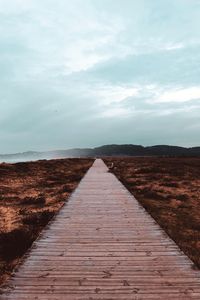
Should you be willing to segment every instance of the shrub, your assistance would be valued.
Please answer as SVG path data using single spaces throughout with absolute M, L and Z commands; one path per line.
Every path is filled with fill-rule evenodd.
M 22 256 L 27 250 L 31 245 L 34 240 L 34 235 L 26 229 L 16 229 L 9 232 L 0 234 L 0 254 L 1 256 L 4 260 L 9 261 Z

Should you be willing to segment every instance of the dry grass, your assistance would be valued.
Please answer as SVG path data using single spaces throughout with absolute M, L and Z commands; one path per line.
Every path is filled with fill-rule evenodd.
M 138 157 L 136 158 L 108 158 L 104 161 L 108 164 L 114 162 L 114 172 L 117 176 L 137 199 L 163 228 L 168 234 L 191 259 L 200 269 L 200 158 L 167 158 L 145 157 Z
M 7 278 L 20 259 L 37 237 L 39 233 L 66 201 L 71 192 L 75 189 L 80 180 L 94 160 L 89 159 L 61 159 L 57 160 L 31 162 L 12 164 L 0 164 L 0 283 L 3 283 Z

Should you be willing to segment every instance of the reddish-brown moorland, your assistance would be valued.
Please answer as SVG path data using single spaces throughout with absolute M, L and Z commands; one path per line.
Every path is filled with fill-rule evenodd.
M 35 240 L 42 229 L 62 206 L 66 202 L 69 195 L 75 188 L 87 170 L 91 165 L 94 160 L 88 159 L 58 159 L 56 160 L 44 160 L 35 162 L 31 162 L 11 164 L 0 164 L 0 284 L 4 282 L 23 255 Z
M 200 267 L 200 158 L 164 158 L 152 157 L 136 157 L 134 158 L 108 158 L 104 161 L 110 166 L 112 161 L 114 164 L 113 172 L 161 226 L 168 234 L 193 261 L 197 267 Z

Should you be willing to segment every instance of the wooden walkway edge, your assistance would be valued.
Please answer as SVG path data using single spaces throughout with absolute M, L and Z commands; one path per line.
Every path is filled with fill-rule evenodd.
M 34 244 L 27 257 L 8 283 L 8 287 L 0 296 L 0 300 L 107 300 L 171 300 L 200 299 L 200 272 L 192 269 L 192 263 L 139 204 L 136 200 L 108 169 L 101 159 L 97 159 L 81 181 L 78 187 L 50 225 L 44 230 L 41 236 Z

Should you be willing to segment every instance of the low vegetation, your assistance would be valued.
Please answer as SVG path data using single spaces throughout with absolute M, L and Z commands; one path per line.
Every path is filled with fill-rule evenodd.
M 42 161 L 11 164 L 0 164 L 0 284 L 4 282 L 18 263 L 20 259 L 38 236 L 40 232 L 67 200 L 68 197 L 75 188 L 87 170 L 92 165 L 93 161 L 89 159 L 59 159 L 57 160 Z
M 200 268 L 200 158 L 171 158 L 139 157 L 133 158 L 108 158 L 104 160 L 109 166 L 113 161 L 114 165 L 113 171 L 122 182 L 145 208 L 187 255 L 192 259 L 196 266 Z

